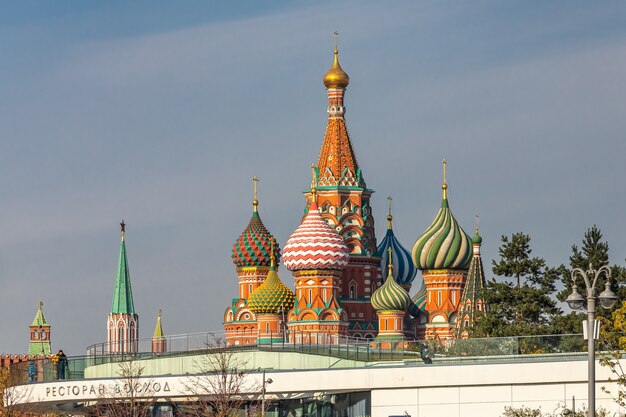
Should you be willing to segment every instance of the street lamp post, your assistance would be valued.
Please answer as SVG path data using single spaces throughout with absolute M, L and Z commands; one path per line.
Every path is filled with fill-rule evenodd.
M 610 270 L 607 266 L 603 266 L 595 271 L 590 263 L 588 271 L 578 268 L 572 269 L 571 276 L 573 284 L 572 292 L 566 300 L 569 306 L 574 310 L 579 310 L 583 308 L 585 299 L 577 290 L 576 281 L 577 275 L 583 278 L 586 287 L 587 297 L 587 320 L 586 324 L 587 328 L 588 348 L 588 417 L 595 417 L 595 336 L 594 332 L 595 324 L 596 300 L 599 300 L 603 308 L 611 308 L 617 300 L 617 296 L 610 290 Z M 606 283 L 605 290 L 597 296 L 595 287 L 598 279 L 603 272 L 607 278 Z M 594 281 L 589 281 L 591 277 Z
M 262 406 L 261 413 L 262 417 L 265 417 L 266 412 L 265 411 L 265 401 L 266 389 L 266 385 L 269 384 L 273 383 L 273 380 L 270 378 L 265 379 L 265 369 L 263 369 L 262 374 Z

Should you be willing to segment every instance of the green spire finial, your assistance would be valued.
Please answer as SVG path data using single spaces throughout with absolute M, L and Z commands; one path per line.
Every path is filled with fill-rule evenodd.
M 111 311 L 112 314 L 135 314 L 132 292 L 129 269 L 126 251 L 125 240 L 125 231 L 126 225 L 123 219 L 120 224 L 122 231 L 122 239 L 120 245 L 120 249 L 118 263 L 118 268 L 116 276 L 115 286 Z

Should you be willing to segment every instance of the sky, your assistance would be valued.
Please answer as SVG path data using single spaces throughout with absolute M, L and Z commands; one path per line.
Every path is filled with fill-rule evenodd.
M 375 192 L 372 202 L 379 240 L 384 235 L 387 195 L 394 197 L 394 231 L 408 249 L 432 221 L 441 203 L 442 159 L 448 160 L 449 203 L 456 218 L 468 234 L 473 232 L 475 215 L 479 214 L 483 259 L 489 279 L 501 236 L 521 231 L 530 235 L 533 253 L 554 266 L 568 262 L 572 243 L 579 243 L 588 227 L 597 224 L 610 246 L 611 263 L 626 264 L 626 196 L 623 183 L 626 173 L 626 2 L 591 2 L 320 1 L 316 2 L 118 1 L 23 1 L 3 2 L 0 16 L 0 353 L 22 353 L 28 349 L 28 327 L 41 300 L 52 329 L 52 348 L 82 356 L 88 345 L 105 341 L 118 256 L 121 218 L 127 222 L 126 238 L 135 305 L 140 318 L 140 337 L 151 337 L 159 308 L 163 310 L 163 324 L 166 335 L 221 330 L 224 310 L 237 293 L 237 276 L 230 257 L 233 242 L 246 226 L 252 211 L 252 176 L 259 176 L 260 217 L 282 246 L 301 221 L 312 162 L 316 163 L 325 128 L 327 101 L 322 78 L 332 62 L 333 31 L 339 31 L 340 63 L 351 78 L 346 97 L 346 120 L 364 179 Z M 292 275 L 281 266 L 278 276 L 293 289 Z

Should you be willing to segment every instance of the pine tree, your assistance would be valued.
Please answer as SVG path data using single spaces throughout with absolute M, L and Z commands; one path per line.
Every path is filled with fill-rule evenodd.
M 515 336 L 548 334 L 554 333 L 551 325 L 553 318 L 561 313 L 551 295 L 555 290 L 555 282 L 560 273 L 559 268 L 547 268 L 544 260 L 537 257 L 531 258 L 530 237 L 523 233 L 514 233 L 511 237 L 501 236 L 502 244 L 499 250 L 500 258 L 499 262 L 493 261 L 493 273 L 501 279 L 488 281 L 482 295 L 489 308 L 489 313 L 476 322 L 472 336 L 481 337 Z M 502 278 L 514 278 L 514 283 Z
M 585 232 L 580 249 L 576 244 L 572 244 L 572 254 L 569 259 L 571 269 L 564 268 L 561 275 L 561 279 L 563 284 L 564 289 L 557 294 L 557 298 L 561 301 L 565 301 L 572 291 L 572 284 L 571 271 L 575 268 L 579 268 L 586 272 L 591 265 L 594 270 L 598 270 L 600 267 L 609 265 L 609 247 L 608 242 L 602 241 L 603 236 L 601 231 L 595 224 Z M 626 281 L 626 269 L 618 265 L 614 265 L 610 268 L 611 272 L 611 288 L 618 296 L 617 306 L 621 305 L 621 302 L 626 300 L 626 287 L 618 285 Z M 570 323 L 561 323 L 563 332 L 580 332 L 580 321 L 584 319 L 584 314 L 578 313 L 572 315 L 575 319 Z M 587 292 L 584 281 L 577 273 L 576 278 L 576 284 L 579 292 L 585 297 Z M 601 274 L 595 287 L 598 294 L 605 289 L 606 276 Z M 602 317 L 611 318 L 611 311 L 599 307 L 597 314 Z M 589 276 L 591 281 L 594 276 Z

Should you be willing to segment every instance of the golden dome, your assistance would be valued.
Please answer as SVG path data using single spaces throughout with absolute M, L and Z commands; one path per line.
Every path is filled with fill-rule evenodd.
M 323 79 L 324 85 L 328 88 L 340 88 L 345 89 L 349 83 L 349 77 L 347 73 L 342 69 L 338 61 L 338 51 L 335 47 L 334 54 L 334 61 L 331 67 L 325 75 Z

